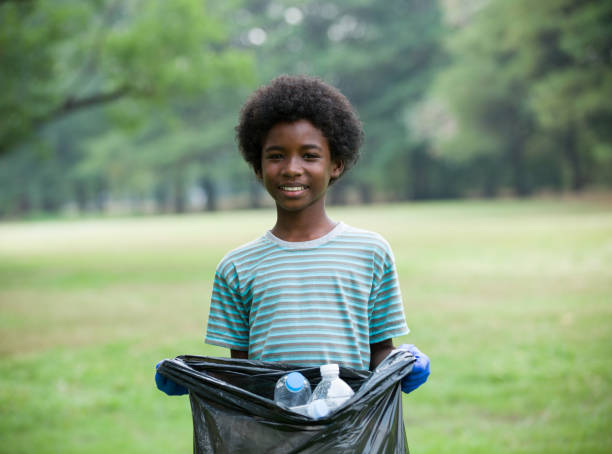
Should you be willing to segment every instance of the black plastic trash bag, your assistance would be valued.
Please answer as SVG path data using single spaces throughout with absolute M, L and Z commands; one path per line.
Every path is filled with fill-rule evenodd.
M 408 453 L 402 415 L 401 379 L 411 371 L 414 358 L 409 351 L 395 350 L 372 372 L 340 367 L 340 375 L 356 392 L 352 398 L 325 418 L 315 420 L 279 407 L 272 401 L 276 380 L 289 371 L 297 370 L 307 377 L 314 389 L 320 380 L 319 367 L 298 367 L 287 364 L 236 359 L 193 356 L 181 356 L 161 363 L 158 372 L 189 389 L 194 427 L 194 454 L 213 453 L 235 454 L 250 453 L 260 454 L 269 453 L 369 453 Z

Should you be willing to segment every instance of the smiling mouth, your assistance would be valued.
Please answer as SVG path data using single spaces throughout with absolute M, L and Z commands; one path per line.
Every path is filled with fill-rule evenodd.
M 309 187 L 308 186 L 302 185 L 282 185 L 278 187 L 284 191 L 292 192 L 296 192 L 300 191 L 305 190 Z

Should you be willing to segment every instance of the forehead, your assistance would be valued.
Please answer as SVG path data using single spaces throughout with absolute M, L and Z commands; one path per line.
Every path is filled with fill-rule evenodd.
M 316 145 L 328 147 L 327 140 L 320 129 L 316 128 L 310 121 L 302 119 L 294 122 L 286 123 L 277 123 L 270 129 L 263 142 L 264 149 L 268 146 L 294 143 L 300 143 L 304 144 L 309 143 Z

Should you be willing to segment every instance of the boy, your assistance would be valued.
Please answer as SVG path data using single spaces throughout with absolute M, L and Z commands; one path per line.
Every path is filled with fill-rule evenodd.
M 329 218 L 324 207 L 327 189 L 356 162 L 363 137 L 361 123 L 349 102 L 339 91 L 319 79 L 305 76 L 281 76 L 256 91 L 244 105 L 236 131 L 241 153 L 276 204 L 277 218 L 274 227 L 258 239 L 229 252 L 218 265 L 213 288 L 206 339 L 206 343 L 229 348 L 232 357 L 316 366 L 330 362 L 357 369 L 373 370 L 394 348 L 391 338 L 408 334 L 392 251 L 387 242 L 377 234 L 355 228 Z M 425 382 L 429 374 L 429 359 L 413 346 L 408 346 L 416 358 L 412 372 L 402 380 L 402 391 L 410 392 Z M 183 394 L 185 389 L 156 374 L 157 387 L 168 394 Z

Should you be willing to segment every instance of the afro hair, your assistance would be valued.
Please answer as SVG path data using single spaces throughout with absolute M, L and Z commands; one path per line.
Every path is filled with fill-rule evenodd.
M 255 91 L 248 99 L 241 110 L 239 123 L 236 127 L 236 135 L 240 150 L 244 158 L 257 174 L 261 172 L 261 154 L 263 144 L 270 130 L 278 123 L 291 123 L 305 119 L 322 132 L 328 142 L 332 160 L 343 162 L 345 172 L 357 161 L 364 134 L 360 120 L 347 98 L 337 89 L 316 77 L 281 75 Z

